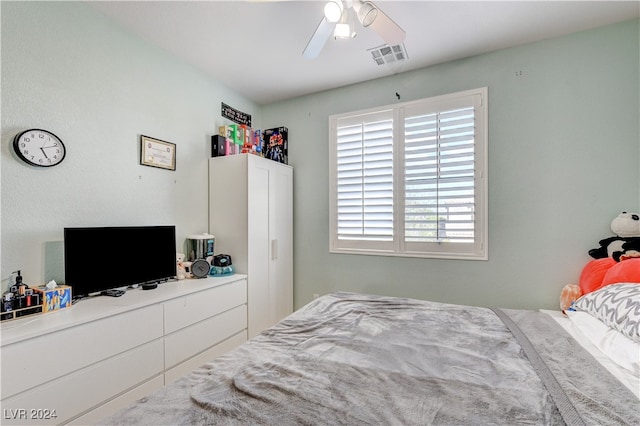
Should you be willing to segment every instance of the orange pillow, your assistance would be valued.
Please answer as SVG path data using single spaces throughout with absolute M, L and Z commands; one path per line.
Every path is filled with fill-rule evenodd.
M 629 258 L 618 263 L 610 268 L 604 276 L 602 286 L 611 284 L 622 283 L 640 283 L 640 258 Z
M 603 286 L 603 280 L 609 269 L 618 264 L 612 257 L 595 259 L 588 262 L 582 270 L 579 282 L 579 287 L 581 288 L 583 296 L 584 295 L 596 290 Z

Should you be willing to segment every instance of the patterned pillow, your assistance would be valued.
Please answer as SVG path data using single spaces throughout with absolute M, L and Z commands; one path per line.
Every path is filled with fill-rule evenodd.
M 585 295 L 578 299 L 574 304 L 574 308 L 588 313 L 597 318 L 610 327 L 617 330 L 634 341 L 640 342 L 640 284 L 636 283 L 621 283 L 608 285 Z

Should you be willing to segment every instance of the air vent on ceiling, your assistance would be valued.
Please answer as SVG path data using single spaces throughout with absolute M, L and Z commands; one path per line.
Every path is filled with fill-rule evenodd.
M 404 44 L 390 46 L 386 44 L 381 46 L 373 48 L 368 50 L 371 54 L 374 61 L 379 65 L 394 63 L 409 59 L 405 49 Z

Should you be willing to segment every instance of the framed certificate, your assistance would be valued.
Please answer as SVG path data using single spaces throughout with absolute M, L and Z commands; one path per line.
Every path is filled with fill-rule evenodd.
M 140 164 L 143 165 L 171 170 L 176 170 L 176 144 L 164 141 L 143 135 L 140 136 Z

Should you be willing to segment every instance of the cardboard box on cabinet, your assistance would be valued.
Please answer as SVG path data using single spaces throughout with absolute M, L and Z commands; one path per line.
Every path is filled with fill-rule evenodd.
M 266 129 L 263 134 L 263 151 L 264 157 L 281 163 L 288 164 L 288 129 L 285 127 L 277 127 L 279 128 Z

